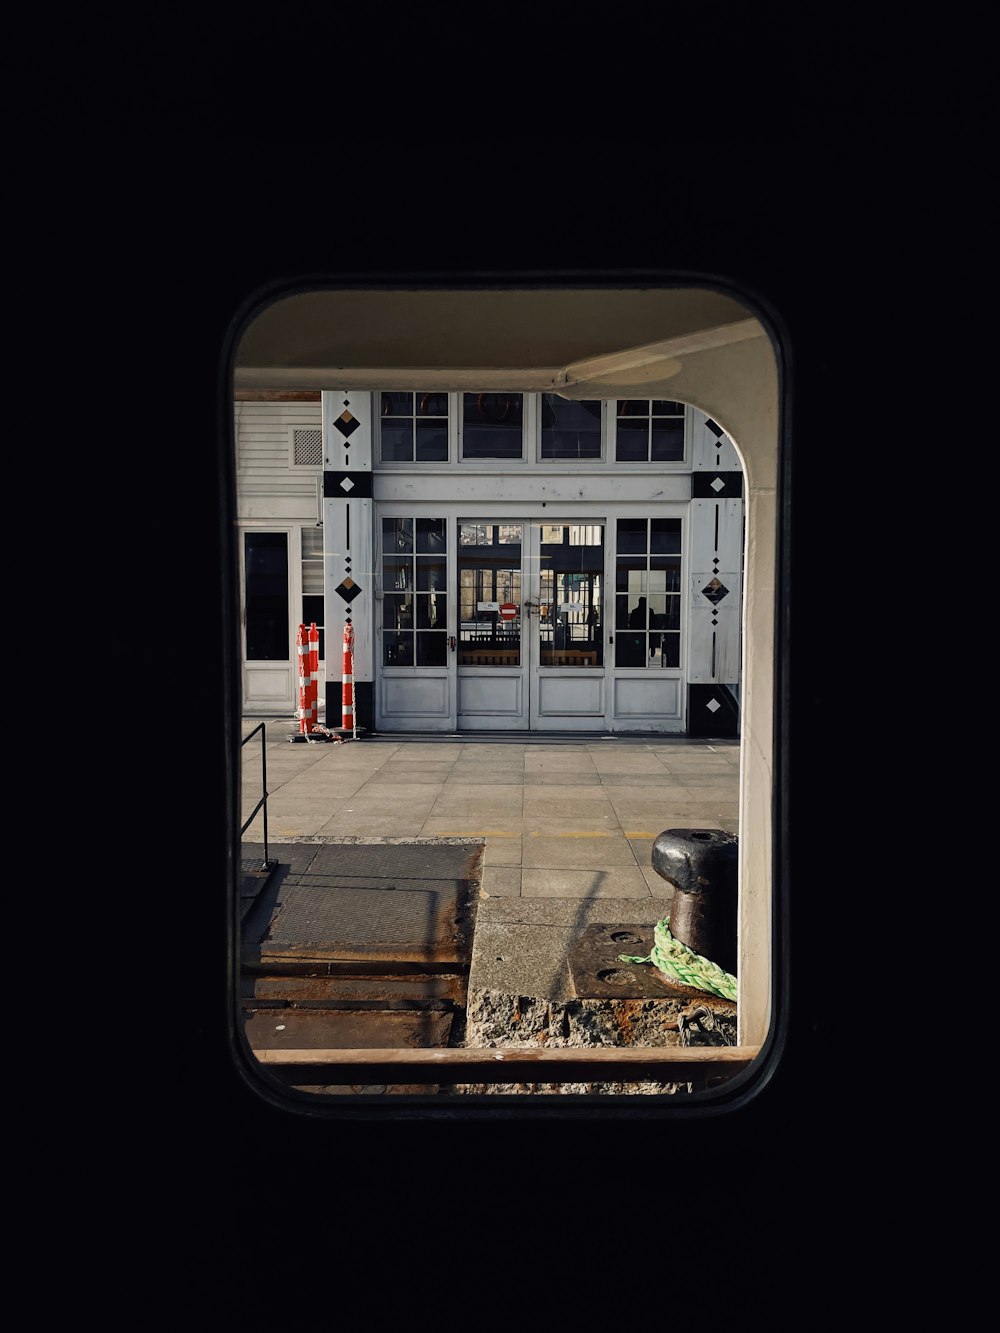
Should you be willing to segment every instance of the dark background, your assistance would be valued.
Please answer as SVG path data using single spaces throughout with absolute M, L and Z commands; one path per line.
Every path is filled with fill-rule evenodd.
M 910 131 L 897 99 L 902 49 L 863 23 L 846 28 L 778 6 L 676 6 L 610 15 L 606 9 L 507 9 L 494 26 L 442 5 L 336 14 L 317 20 L 166 18 L 114 34 L 101 77 L 87 75 L 86 118 L 61 117 L 65 189 L 76 211 L 78 249 L 64 258 L 68 281 L 104 332 L 92 385 L 118 421 L 89 462 L 107 465 L 109 514 L 123 475 L 135 501 L 134 561 L 121 570 L 121 530 L 110 522 L 92 538 L 135 616 L 105 624 L 120 662 L 148 664 L 134 764 L 121 786 L 121 896 L 130 961 L 120 1035 L 129 1071 L 102 1070 L 102 1117 L 125 1155 L 123 1221 L 135 1216 L 153 1288 L 183 1295 L 188 1278 L 206 1301 L 243 1318 L 277 1297 L 288 1321 L 314 1308 L 340 1319 L 349 1298 L 374 1322 L 451 1317 L 469 1274 L 488 1292 L 470 1322 L 536 1320 L 535 1283 L 588 1284 L 587 1303 L 644 1322 L 691 1302 L 715 1310 L 733 1282 L 738 1311 L 783 1304 L 792 1275 L 818 1308 L 853 1293 L 872 1264 L 872 1206 L 886 1196 L 907 1083 L 877 1041 L 857 942 L 875 944 L 862 831 L 872 787 L 891 785 L 871 742 L 872 690 L 891 692 L 870 634 L 884 610 L 858 594 L 887 505 L 876 410 L 892 397 L 892 348 L 910 263 Z M 718 278 L 772 312 L 787 334 L 791 376 L 790 582 L 784 646 L 790 706 L 787 759 L 790 990 L 785 1054 L 765 1089 L 735 1113 L 692 1121 L 614 1115 L 585 1122 L 328 1122 L 267 1105 L 236 1075 L 228 1043 L 224 882 L 226 774 L 220 452 L 226 410 L 221 356 L 237 315 L 262 289 L 327 277 L 444 278 L 483 275 Z M 176 801 L 205 813 L 198 828 L 187 814 L 179 848 L 168 811 Z M 865 679 L 844 668 L 868 633 Z

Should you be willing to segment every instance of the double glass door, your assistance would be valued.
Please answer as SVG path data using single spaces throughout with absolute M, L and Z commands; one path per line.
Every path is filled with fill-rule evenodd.
M 457 523 L 457 721 L 459 729 L 603 729 L 606 707 L 604 684 L 605 530 L 603 521 L 552 523 L 521 519 L 459 519 Z

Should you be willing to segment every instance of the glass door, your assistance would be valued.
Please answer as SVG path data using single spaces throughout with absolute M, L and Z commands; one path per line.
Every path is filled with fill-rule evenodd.
M 532 629 L 530 654 L 532 666 L 529 693 L 530 727 L 539 730 L 602 730 L 605 726 L 608 701 L 605 686 L 605 526 L 602 519 L 553 523 L 531 523 L 529 563 L 532 586 L 528 606 Z
M 527 683 L 530 645 L 526 631 L 528 620 L 523 598 L 527 580 L 524 567 L 526 524 L 520 521 L 468 520 L 459 518 L 457 525 L 458 630 L 457 659 L 457 722 L 459 729 L 478 730 L 528 729 L 529 724 Z

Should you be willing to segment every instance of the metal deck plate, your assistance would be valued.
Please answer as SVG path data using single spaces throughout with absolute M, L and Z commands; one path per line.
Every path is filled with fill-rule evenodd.
M 456 844 L 278 844 L 270 852 L 278 861 L 279 888 L 276 902 L 259 944 L 262 964 L 297 960 L 395 962 L 433 967 L 444 965 L 467 967 L 471 956 L 475 899 L 483 842 Z
M 593 924 L 586 928 L 569 954 L 568 963 L 571 980 L 577 999 L 677 999 L 698 998 L 710 1005 L 714 998 L 701 990 L 670 981 L 651 964 L 637 964 L 620 961 L 619 954 L 648 957 L 654 944 L 654 928 L 633 925 Z

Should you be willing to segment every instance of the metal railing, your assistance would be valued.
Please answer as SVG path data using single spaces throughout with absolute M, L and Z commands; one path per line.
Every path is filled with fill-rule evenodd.
M 263 837 L 264 857 L 262 870 L 268 870 L 271 866 L 268 849 L 267 802 L 268 795 L 266 773 L 266 730 L 265 725 L 262 721 L 241 741 L 241 748 L 260 731 L 261 738 L 262 796 L 241 828 L 241 837 L 263 808 Z

